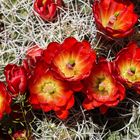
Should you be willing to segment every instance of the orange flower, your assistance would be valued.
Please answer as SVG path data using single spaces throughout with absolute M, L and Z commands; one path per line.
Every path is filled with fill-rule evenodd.
M 116 69 L 118 79 L 128 87 L 131 88 L 135 89 L 136 91 L 140 93 L 140 49 L 137 44 L 136 42 L 132 42 L 130 43 L 129 43 L 127 47 L 122 49 L 117 55 L 117 57 L 114 63 L 115 63 L 115 71 Z
M 35 0 L 34 5 L 34 9 L 40 16 L 40 17 L 46 21 L 51 21 L 55 18 L 57 11 L 57 6 L 62 6 L 63 1 L 61 0 L 57 0 L 55 3 L 55 0 Z
M 90 44 L 86 41 L 79 42 L 74 38 L 71 37 L 66 39 L 65 40 L 60 46 L 58 46 L 59 49 L 55 55 L 53 59 L 53 69 L 59 76 L 68 81 L 79 81 L 89 76 L 89 75 L 91 71 L 92 65 L 95 61 L 96 55 L 95 51 L 92 48 L 91 50 Z
M 2 119 L 3 115 L 5 112 L 9 114 L 11 111 L 10 105 L 11 103 L 11 97 L 9 93 L 6 88 L 5 84 L 1 82 L 0 83 L 0 119 Z
M 69 111 L 69 109 L 73 106 L 74 102 L 74 98 L 73 93 L 69 88 L 68 84 L 67 83 L 60 80 L 56 79 L 52 71 L 49 70 L 46 65 L 47 64 L 42 61 L 38 63 L 37 63 L 34 74 L 30 81 L 29 87 L 30 93 L 30 102 L 33 106 L 33 107 L 37 109 L 41 109 L 45 112 L 47 112 L 53 110 L 55 111 L 57 116 L 62 119 L 63 119 L 67 118 Z
M 105 59 L 101 59 L 98 64 L 94 65 L 91 75 L 84 81 L 86 86 L 84 92 L 86 97 L 83 103 L 83 107 L 88 110 L 93 109 L 96 107 L 100 107 L 101 112 L 104 113 L 106 112 L 106 108 L 111 107 L 113 107 L 117 105 L 120 101 L 124 99 L 125 95 L 125 89 L 122 84 L 117 81 L 113 76 L 113 75 L 112 71 L 111 66 L 112 68 L 111 63 L 107 62 Z
M 134 29 L 133 28 L 138 19 L 138 14 L 137 16 L 134 12 L 134 7 L 133 3 L 128 0 L 99 0 L 101 1 L 95 0 L 93 6 L 93 11 L 96 23 L 98 28 L 109 36 L 115 38 L 120 38 L 125 37 L 132 33 Z

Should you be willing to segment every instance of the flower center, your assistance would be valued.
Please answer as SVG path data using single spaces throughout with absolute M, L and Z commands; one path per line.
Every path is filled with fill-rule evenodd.
M 68 69 L 73 69 L 75 65 L 75 61 L 74 60 L 70 60 L 67 65 L 66 65 Z
M 114 15 L 116 17 L 118 17 L 120 13 L 119 11 L 117 12 L 115 12 Z
M 48 0 L 43 0 L 42 2 L 43 6 L 47 1 Z
M 134 67 L 130 67 L 130 69 L 126 72 L 131 76 L 133 76 L 135 74 L 136 68 Z
M 105 82 L 101 82 L 98 87 L 98 90 L 101 91 L 105 91 L 105 85 L 106 87 Z
M 117 19 L 118 15 L 119 17 L 120 12 L 115 12 L 114 15 L 112 15 L 109 19 L 107 26 L 110 27 L 112 27 Z
M 57 91 L 56 90 L 55 84 L 54 84 L 50 82 L 46 83 L 45 83 L 42 89 L 43 92 L 46 93 L 53 94 Z
M 106 82 L 105 77 L 100 77 L 97 82 L 97 84 L 96 88 L 101 92 L 102 92 L 106 91 L 107 81 Z

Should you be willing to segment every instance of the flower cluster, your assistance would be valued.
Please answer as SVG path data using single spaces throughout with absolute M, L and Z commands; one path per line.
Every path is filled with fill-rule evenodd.
M 94 63 L 96 56 L 95 51 L 91 49 L 90 45 L 89 43 L 85 41 L 79 42 L 74 38 L 71 37 L 66 39 L 65 40 L 62 44 L 55 42 L 50 43 L 47 48 L 43 50 L 42 55 L 39 60 L 35 63 L 35 66 L 33 70 L 34 71 L 29 81 L 30 101 L 34 108 L 39 109 L 39 108 L 46 112 L 51 111 L 49 110 L 54 110 L 56 114 L 59 118 L 64 119 L 68 116 L 69 111 L 68 111 L 74 104 L 74 91 L 80 91 L 82 88 L 81 80 L 89 76 L 91 69 L 93 63 Z
M 96 107 L 100 107 L 100 109 L 101 113 L 105 113 L 107 111 L 108 107 L 112 107 L 115 106 L 126 97 L 126 89 L 130 89 L 133 90 L 139 94 L 140 94 L 140 55 L 139 50 L 140 52 L 140 47 L 138 47 L 137 43 L 133 41 L 134 42 L 131 42 L 117 54 L 115 60 L 111 62 L 107 62 L 105 58 L 100 58 L 98 62 L 98 63 L 93 65 L 92 71 L 88 78 L 87 78 L 83 81 L 84 85 L 84 89 L 85 99 L 83 103 L 83 107 L 88 110 L 93 109 Z
M 74 93 L 81 91 L 85 96 L 83 107 L 88 110 L 93 109 L 99 107 L 101 112 L 104 113 L 107 111 L 108 107 L 113 107 L 117 105 L 121 101 L 125 98 L 125 87 L 133 89 L 139 93 L 140 88 L 139 63 L 139 53 L 140 49 L 135 42 L 131 42 L 127 47 L 123 49 L 117 54 L 116 58 L 113 62 L 109 62 L 104 58 L 99 58 L 97 63 L 96 60 L 96 54 L 87 41 L 78 42 L 75 38 L 69 37 L 61 44 L 54 42 L 50 43 L 44 50 L 35 45 L 30 49 L 27 52 L 26 58 L 24 60 L 22 66 L 18 66 L 13 64 L 8 64 L 5 68 L 5 73 L 7 85 L 7 88 L 11 93 L 13 97 L 23 94 L 29 89 L 29 101 L 34 109 L 40 109 L 46 112 L 53 110 L 59 118 L 63 119 L 67 118 L 69 113 L 69 109 L 74 105 Z M 4 84 L 1 84 L 3 91 L 0 93 L 4 94 L 5 92 L 9 95 L 6 91 Z M 5 97 L 1 99 L 2 102 Z
M 74 104 L 74 91 L 80 91 L 83 87 L 82 83 L 81 81 L 87 77 L 88 77 L 91 71 L 93 63 L 95 62 L 96 54 L 87 41 L 78 42 L 75 38 L 70 37 L 66 39 L 62 44 L 55 42 L 50 43 L 45 49 L 41 49 L 36 45 L 29 49 L 26 54 L 26 58 L 23 61 L 22 65 L 18 66 L 14 64 L 8 64 L 5 68 L 4 72 L 6 79 L 7 84 L 7 88 L 10 92 L 13 98 L 23 94 L 29 89 L 29 101 L 32 105 L 34 109 L 41 109 L 46 112 L 53 110 L 59 118 L 64 119 L 68 116 L 69 110 Z
M 0 121 L 6 113 L 14 120 L 14 122 L 22 120 L 21 125 L 25 125 L 27 128 L 22 130 L 15 131 L 12 136 L 11 127 L 8 132 L 12 139 L 32 139 L 30 128 L 28 131 L 28 123 L 26 119 L 28 113 L 27 106 L 34 110 L 41 110 L 46 113 L 52 111 L 58 118 L 63 120 L 67 118 L 70 113 L 70 109 L 75 105 L 75 94 L 78 92 L 82 97 L 82 107 L 86 110 L 91 110 L 97 108 L 103 114 L 107 112 L 108 108 L 113 108 L 123 101 L 127 95 L 127 90 L 130 90 L 140 94 L 140 47 L 136 41 L 131 41 L 122 49 L 116 53 L 114 60 L 110 61 L 104 57 L 98 56 L 98 54 L 87 40 L 79 41 L 73 37 L 68 37 L 62 42 L 51 42 L 42 48 L 36 44 L 34 45 L 26 51 L 25 58 L 21 61 L 20 65 L 14 64 L 7 64 L 4 69 L 5 82 L 0 81 Z M 97 29 L 105 35 L 103 38 L 109 41 L 118 40 L 129 36 L 133 34 L 135 27 L 134 27 L 138 20 L 138 16 L 134 11 L 134 4 L 129 0 L 94 0 L 94 2 L 91 9 L 92 9 Z M 61 8 L 65 7 L 63 0 L 35 0 L 33 6 L 34 14 L 39 16 L 46 22 L 54 22 L 59 14 Z M 67 6 L 66 8 L 62 10 L 67 10 Z
M 126 96 L 126 89 L 130 88 L 134 90 L 138 93 L 140 93 L 140 49 L 136 42 L 131 42 L 117 54 L 114 61 L 110 62 L 103 58 L 96 59 L 97 54 L 88 41 L 84 40 L 80 42 L 73 37 L 69 37 L 64 40 L 63 43 L 53 42 L 49 43 L 48 46 L 43 49 L 36 45 L 27 50 L 25 58 L 20 66 L 13 64 L 9 64 L 5 67 L 4 72 L 6 79 L 6 84 L 0 81 L 0 119 L 5 112 L 10 113 L 10 108 L 11 100 L 16 98 L 20 95 L 24 95 L 26 93 L 28 100 L 34 109 L 40 109 L 45 112 L 54 111 L 57 116 L 61 119 L 66 119 L 69 114 L 69 110 L 74 106 L 75 100 L 74 93 L 79 92 L 84 95 L 85 98 L 82 104 L 86 110 L 91 110 L 99 106 L 101 113 L 105 113 L 109 107 L 113 107 L 119 104 Z M 134 5 L 128 0 L 124 1 L 120 0 L 101 0 L 99 1 L 95 0 L 93 7 L 94 16 L 98 28 L 112 38 L 121 38 L 130 35 L 134 30 L 134 26 L 137 21 L 138 17 L 134 12 Z M 56 2 L 53 0 L 36 0 L 34 4 L 34 9 L 40 16 L 42 18 L 47 21 L 52 21 L 56 16 L 58 6 L 62 6 L 63 1 L 59 0 Z

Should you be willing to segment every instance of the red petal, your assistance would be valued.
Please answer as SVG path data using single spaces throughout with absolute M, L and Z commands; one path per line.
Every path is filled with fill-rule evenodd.
M 29 101 L 30 103 L 35 105 L 39 104 L 38 98 L 35 96 L 31 95 L 29 99 Z
M 119 90 L 118 91 L 119 96 L 120 94 L 119 100 L 122 101 L 125 97 L 126 95 L 125 88 L 121 83 L 117 82 L 117 86 Z
M 86 98 L 83 103 L 82 106 L 87 110 L 95 109 L 94 108 L 92 101 L 87 98 Z
M 71 88 L 72 88 L 73 91 L 77 92 L 82 90 L 83 88 L 83 84 L 79 81 L 75 81 L 77 82 L 71 82 L 69 83 Z
M 45 49 L 43 53 L 43 57 L 46 63 L 51 64 L 52 61 L 57 53 L 60 49 L 60 47 L 59 43 L 55 42 L 51 42 L 46 49 Z
M 71 108 L 72 107 L 73 107 L 75 100 L 73 94 L 71 97 L 67 102 L 67 104 L 65 108 L 67 110 Z
M 105 103 L 106 106 L 109 107 L 113 107 L 117 105 L 119 105 L 117 104 L 121 101 L 119 99 L 115 99 L 117 100 L 111 102 L 111 101 Z
M 44 112 L 48 112 L 52 110 L 52 108 L 47 104 L 42 104 L 41 107 Z
M 61 111 L 57 111 L 55 112 L 58 117 L 59 118 L 63 120 L 67 118 L 69 114 L 69 111 L 67 110 L 59 110 Z
M 55 4 L 50 4 L 52 5 L 48 6 L 48 8 L 50 19 L 54 18 L 55 14 L 56 16 L 57 5 Z
M 83 47 L 85 47 L 87 49 L 91 49 L 90 43 L 88 41 L 84 40 L 82 42 Z
M 67 38 L 66 38 L 62 44 L 62 49 L 67 49 L 65 50 L 69 49 L 67 50 L 71 49 L 71 48 L 74 44 L 78 42 L 75 38 L 71 37 Z

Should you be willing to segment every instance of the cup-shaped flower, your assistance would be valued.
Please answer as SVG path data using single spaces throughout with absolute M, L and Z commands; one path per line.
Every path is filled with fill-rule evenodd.
M 61 78 L 66 80 L 69 81 L 79 81 L 89 76 L 90 72 L 91 72 L 92 66 L 95 61 L 96 57 L 96 55 L 95 51 L 91 48 L 89 43 L 86 41 L 79 42 L 74 38 L 70 37 L 66 39 L 65 39 L 63 43 L 59 46 L 58 44 L 58 48 L 53 59 L 53 64 L 52 68 Z
M 62 6 L 62 2 L 64 1 L 60 0 L 57 0 L 55 3 L 55 0 L 35 0 L 34 5 L 34 10 L 38 13 L 40 17 L 46 21 L 52 21 L 55 17 L 57 13 L 58 7 L 58 6 L 60 7 Z
M 16 96 L 20 94 L 24 94 L 27 88 L 27 77 L 25 69 L 22 66 L 18 66 L 14 64 L 9 64 L 5 67 L 4 72 L 6 78 L 7 86 L 8 90 L 12 93 L 13 96 Z
M 134 30 L 134 28 L 133 28 L 136 23 L 138 19 L 138 15 L 134 13 L 134 6 L 132 2 L 129 1 L 131 0 L 99 0 L 95 0 L 93 6 L 93 11 L 95 19 L 95 21 L 99 30 L 100 30 L 109 36 L 113 38 L 120 38 L 125 37 L 131 34 Z
M 8 91 L 7 90 L 6 85 L 2 82 L 0 82 L 0 119 L 2 119 L 4 113 L 8 113 L 8 115 L 11 111 L 10 105 L 11 103 L 11 97 Z
M 115 65 L 114 66 L 116 71 L 116 75 L 119 80 L 125 85 L 126 85 L 126 87 L 135 89 L 139 94 L 140 92 L 140 49 L 137 44 L 136 42 L 130 42 L 127 47 L 123 48 L 117 55 L 116 60 L 114 62 Z
M 86 97 L 83 103 L 83 107 L 88 110 L 93 109 L 97 107 L 100 107 L 100 111 L 103 113 L 105 113 L 105 108 L 117 106 L 119 102 L 123 100 L 125 96 L 125 90 L 124 86 L 113 77 L 111 62 L 108 62 L 104 59 L 100 60 L 99 59 L 99 63 L 94 65 L 91 75 L 86 79 L 84 81 L 86 86 L 84 90 L 85 95 Z
M 67 118 L 69 111 L 69 109 L 73 106 L 74 102 L 74 98 L 73 93 L 70 89 L 67 83 L 63 81 L 56 79 L 53 72 L 49 70 L 45 64 L 43 64 L 44 62 L 42 61 L 38 63 L 37 63 L 34 74 L 30 80 L 29 84 L 30 96 L 30 102 L 36 110 L 37 109 L 41 109 L 45 112 L 51 111 L 51 110 L 55 111 L 56 115 L 61 119 L 63 119 Z

